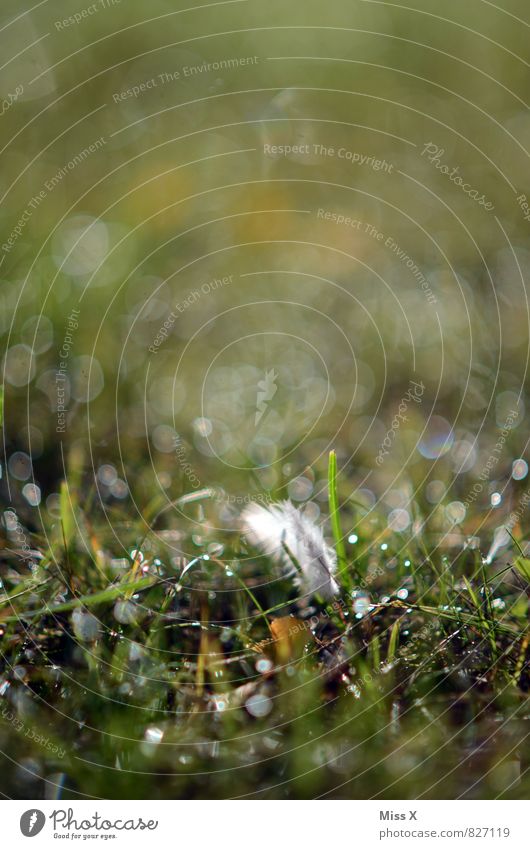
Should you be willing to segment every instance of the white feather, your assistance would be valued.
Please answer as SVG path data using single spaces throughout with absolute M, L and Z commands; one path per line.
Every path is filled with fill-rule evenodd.
M 291 566 L 292 562 L 286 547 L 300 567 L 302 573 L 298 580 L 303 592 L 308 595 L 317 593 L 325 599 L 329 599 L 340 591 L 334 577 L 337 567 L 335 551 L 326 544 L 321 529 L 308 519 L 289 500 L 266 508 L 255 503 L 251 504 L 244 510 L 241 518 L 245 536 L 252 545 L 284 566 Z

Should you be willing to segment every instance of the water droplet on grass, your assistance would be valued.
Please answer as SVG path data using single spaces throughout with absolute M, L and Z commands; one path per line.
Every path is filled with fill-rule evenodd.
M 262 718 L 268 715 L 271 711 L 273 706 L 270 698 L 263 694 L 254 694 L 247 699 L 245 706 L 248 712 L 253 716 L 257 718 Z
M 146 729 L 144 736 L 144 739 L 149 742 L 157 744 L 162 740 L 163 736 L 163 730 L 157 727 L 151 727 Z
M 454 435 L 451 427 L 448 421 L 443 417 L 434 415 L 428 421 L 425 427 L 424 435 L 418 444 L 418 449 L 421 455 L 427 459 L 437 459 L 449 451 L 453 444 L 454 440 Z
M 28 483 L 23 486 L 22 492 L 23 495 L 26 499 L 30 506 L 35 507 L 39 505 L 41 501 L 41 490 L 39 486 L 32 483 Z
M 389 529 L 399 532 L 404 532 L 410 524 L 411 520 L 409 512 L 406 510 L 401 508 L 397 508 L 392 510 L 388 518 L 388 525 Z
M 21 481 L 26 481 L 32 476 L 32 462 L 30 457 L 24 452 L 19 451 L 12 454 L 8 462 L 8 469 L 11 476 Z
M 118 478 L 117 472 L 114 466 L 109 464 L 105 464 L 100 466 L 97 473 L 97 477 L 99 481 L 103 484 L 107 486 L 112 486 Z
M 153 726 L 148 728 L 147 728 L 144 734 L 144 741 L 140 746 L 142 753 L 148 756 L 153 755 L 158 745 L 161 743 L 164 733 L 162 729 L 158 727 Z
M 370 600 L 369 596 L 364 595 L 360 595 L 355 598 L 353 604 L 353 609 L 355 613 L 357 618 L 361 618 L 363 616 L 369 611 L 370 605 Z
M 133 624 L 136 620 L 137 608 L 132 602 L 121 600 L 116 602 L 114 609 L 114 616 L 116 620 L 122 624 Z
M 97 618 L 92 614 L 76 608 L 72 614 L 71 620 L 74 633 L 77 638 L 83 642 L 94 642 L 98 637 L 100 633 L 100 624 Z
M 512 478 L 515 480 L 522 480 L 527 476 L 528 472 L 528 464 L 524 459 L 520 458 L 513 461 L 512 466 Z
M 458 501 L 453 501 L 445 507 L 446 516 L 449 522 L 456 524 L 459 524 L 464 521 L 466 514 L 466 507 L 462 502 Z

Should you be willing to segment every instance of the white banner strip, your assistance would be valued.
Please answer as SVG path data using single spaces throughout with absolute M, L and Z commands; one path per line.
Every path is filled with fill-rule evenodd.
M 210 845 L 216 849 L 271 849 L 277 842 L 281 847 L 308 842 L 311 847 L 333 843 L 365 849 L 372 847 L 468 847 L 481 845 L 525 849 L 528 845 L 528 802 L 504 801 L 311 801 L 99 801 L 5 801 L 2 806 L 3 845 L 28 847 L 28 841 L 35 838 L 34 847 L 58 846 L 65 842 L 83 844 L 99 841 L 122 847 L 144 847 L 148 844 L 162 847 Z

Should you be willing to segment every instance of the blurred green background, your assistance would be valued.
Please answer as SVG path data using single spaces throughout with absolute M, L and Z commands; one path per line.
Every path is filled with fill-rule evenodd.
M 59 465 L 56 375 L 71 308 L 80 310 L 66 374 L 67 443 L 92 441 L 95 463 L 120 453 L 124 481 L 155 439 L 151 468 L 171 474 L 174 459 L 165 457 L 173 430 L 187 439 L 200 478 L 222 484 L 233 474 L 236 491 L 248 491 L 248 476 L 231 468 L 268 464 L 262 485 L 274 489 L 274 464 L 298 444 L 297 467 L 313 462 L 332 438 L 350 474 L 362 479 L 412 378 L 426 383 L 423 404 L 402 430 L 394 452 L 369 488 L 379 496 L 398 471 L 422 461 L 415 447 L 432 414 L 444 417 L 454 450 L 438 468 L 441 480 L 451 481 L 469 446 L 501 424 L 525 382 L 528 320 L 524 283 L 527 223 L 515 197 L 527 189 L 525 27 L 517 21 L 518 3 L 503 11 L 479 0 L 468 6 L 449 4 L 440 18 L 436 3 L 423 3 L 414 10 L 383 3 L 219 4 L 182 10 L 156 1 L 146 10 L 140 3 L 95 4 L 79 22 L 66 20 L 77 10 L 69 4 L 43 3 L 30 14 L 3 6 L 3 96 L 24 90 L 2 117 L 2 227 L 5 245 L 24 213 L 27 220 L 3 258 L 1 295 L 5 345 L 6 435 L 10 445 L 32 455 L 38 481 L 52 488 Z M 257 383 L 268 368 L 279 373 L 276 402 L 257 434 L 253 426 Z M 422 153 L 428 143 L 444 151 L 442 159 L 495 207 L 489 212 L 468 197 Z M 232 275 L 232 282 L 185 304 L 155 356 L 148 351 L 171 311 L 205 283 Z M 339 156 L 340 149 L 387 163 L 381 170 Z M 300 145 L 304 153 L 271 154 L 269 145 Z M 406 263 L 409 257 L 433 293 L 431 300 Z M 351 217 L 356 226 L 323 219 L 324 212 Z M 209 439 L 193 423 L 208 418 Z

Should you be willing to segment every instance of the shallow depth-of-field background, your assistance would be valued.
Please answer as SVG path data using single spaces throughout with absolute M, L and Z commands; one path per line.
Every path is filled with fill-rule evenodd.
M 0 546 L 0 792 L 16 798 L 314 798 L 527 798 L 530 789 L 528 745 L 530 525 L 528 461 L 528 303 L 530 18 L 525 0 L 412 0 L 407 5 L 374 0 L 197 2 L 124 0 L 4 2 L 0 12 L 0 319 L 3 404 Z M 334 607 L 318 598 L 300 598 L 292 577 L 245 542 L 238 520 L 245 505 L 288 499 L 324 530 L 339 554 L 340 594 Z

